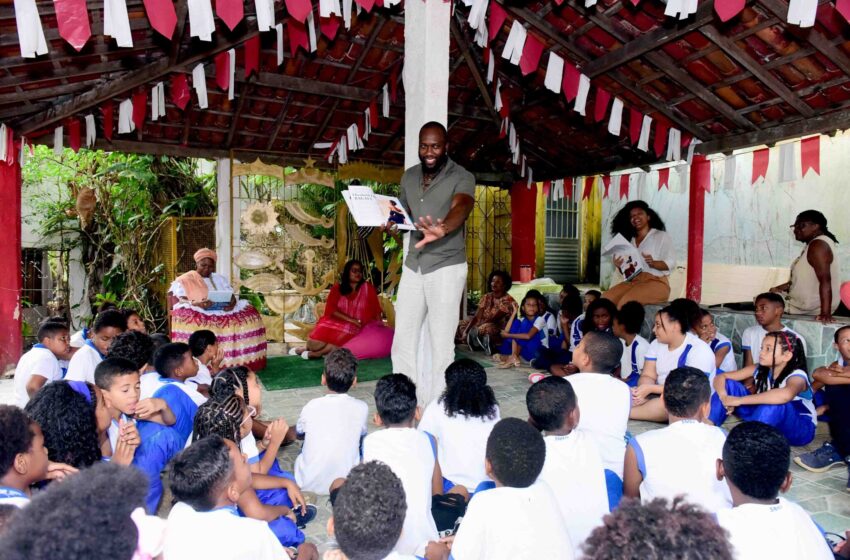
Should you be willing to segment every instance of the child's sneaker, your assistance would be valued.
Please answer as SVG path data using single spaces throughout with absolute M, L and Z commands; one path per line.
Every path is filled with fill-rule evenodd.
M 307 504 L 306 511 L 302 513 L 301 508 L 295 508 L 292 510 L 296 518 L 296 526 L 300 529 L 304 529 L 308 523 L 316 517 L 317 513 L 317 507 L 312 504 Z
M 549 376 L 548 375 L 548 374 L 541 372 L 534 372 L 528 376 L 528 379 L 530 383 L 534 384 L 543 379 Z
M 829 441 L 823 444 L 824 445 L 814 451 L 806 453 L 794 458 L 794 462 L 799 466 L 809 471 L 818 473 L 827 471 L 834 466 L 845 465 L 844 458 L 841 457 Z

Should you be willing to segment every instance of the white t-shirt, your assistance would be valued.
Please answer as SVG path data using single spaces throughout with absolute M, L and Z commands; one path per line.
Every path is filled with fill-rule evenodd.
M 566 436 L 548 435 L 544 438 L 546 446 L 546 459 L 538 482 L 543 482 L 549 486 L 558 505 L 574 548 L 574 557 L 581 557 L 581 547 L 593 529 L 602 524 L 602 519 L 609 511 L 609 503 L 602 461 L 596 444 L 582 430 L 574 430 Z
M 558 321 L 556 315 L 553 313 L 548 311 L 543 314 L 542 318 L 545 325 L 545 328 L 542 341 L 544 347 L 549 348 L 549 338 L 557 335 L 558 327 Z
M 577 401 L 581 412 L 578 428 L 588 434 L 598 447 L 604 468 L 613 471 L 622 479 L 625 453 L 625 434 L 628 428 L 628 420 L 631 407 L 631 392 L 627 385 L 609 375 L 592 373 L 579 373 L 567 377 L 577 396 Z
M 643 369 L 645 361 L 645 357 L 650 344 L 646 339 L 639 335 L 636 335 L 631 344 L 627 346 L 625 341 L 621 339 L 624 348 L 621 360 L 621 379 L 628 379 L 634 372 L 639 376 Z
M 260 461 L 260 452 L 255 437 L 250 430 L 247 435 L 241 440 L 239 446 L 242 453 L 246 455 L 248 464 L 254 464 Z
M 361 438 L 367 433 L 368 404 L 345 394 L 332 393 L 308 402 L 302 410 L 297 422 L 296 431 L 304 437 L 301 453 L 296 459 L 294 468 L 295 478 L 301 489 L 323 495 L 328 494 L 330 485 L 336 478 L 347 476 L 352 467 L 359 463 Z
M 62 370 L 58 360 L 52 351 L 41 345 L 36 345 L 21 357 L 15 370 L 14 385 L 16 404 L 23 409 L 29 401 L 29 397 L 26 387 L 33 375 L 41 376 L 46 379 L 45 384 L 62 379 Z
M 645 357 L 645 361 L 654 361 L 656 366 L 657 380 L 657 385 L 663 385 L 670 371 L 683 366 L 690 366 L 705 372 L 709 377 L 711 383 L 716 372 L 716 363 L 714 354 L 708 344 L 701 340 L 692 333 L 688 332 L 682 344 L 674 350 L 670 350 L 667 344 L 661 343 L 656 339 L 651 342 Z
M 443 477 L 472 491 L 480 483 L 489 479 L 486 474 L 484 464 L 487 440 L 493 427 L 500 419 L 500 413 L 497 406 L 495 415 L 492 419 L 469 417 L 459 414 L 449 418 L 443 404 L 434 399 L 426 408 L 418 427 L 420 431 L 427 432 L 436 438 L 438 445 L 438 455 Z
M 95 368 L 103 359 L 98 350 L 91 345 L 87 342 L 74 353 L 69 363 L 65 379 L 69 381 L 84 381 L 91 384 L 95 384 L 94 372 Z
M 633 237 L 630 242 L 636 246 L 641 254 L 649 254 L 655 261 L 664 261 L 668 268 L 667 270 L 660 270 L 647 266 L 643 271 L 656 276 L 669 276 L 676 266 L 675 254 L 671 237 L 666 231 L 662 231 L 652 228 L 638 247 Z
M 636 436 L 629 444 L 635 451 L 639 469 L 644 478 L 640 486 L 641 499 L 645 503 L 659 497 L 670 500 L 683 493 L 690 502 L 700 505 L 711 512 L 716 512 L 733 506 L 727 483 L 716 478 L 716 461 L 721 458 L 726 435 L 720 428 L 701 423 L 695 420 L 680 420 L 666 427 L 645 432 Z
M 742 350 L 750 350 L 754 363 L 759 362 L 759 355 L 763 340 L 768 333 L 759 323 L 744 330 L 741 336 L 741 344 Z M 783 326 L 782 331 L 794 335 L 801 340 L 804 351 L 808 352 L 805 339 L 795 331 L 787 327 Z
M 573 558 L 573 546 L 555 499 L 547 484 L 536 483 L 527 488 L 499 487 L 475 494 L 471 501 L 452 545 L 451 556 L 454 560 L 477 560 L 558 559 L 569 560 Z
M 186 379 L 185 383 L 190 383 L 196 385 L 210 385 L 212 382 L 212 377 L 209 368 L 197 358 L 193 358 L 198 366 L 198 373 L 193 377 Z
M 569 347 L 570 351 L 574 351 L 583 337 L 582 325 L 586 315 L 583 313 L 574 319 L 570 327 L 570 334 Z
M 160 375 L 156 372 L 147 372 L 140 377 L 140 399 L 152 398 L 159 389 L 170 383 L 163 381 Z M 205 403 L 209 399 L 197 391 L 197 385 L 177 382 L 179 383 L 171 383 L 178 387 L 191 398 L 194 403 L 199 406 Z
M 29 504 L 30 498 L 22 491 L 18 489 L 0 486 L 0 505 L 10 505 L 18 508 L 22 508 Z
M 438 532 L 431 511 L 433 474 L 435 465 L 435 456 L 431 440 L 426 434 L 413 428 L 387 428 L 369 434 L 363 441 L 363 462 L 377 460 L 387 464 L 401 481 L 406 495 L 407 510 L 401 536 L 394 549 L 397 553 L 422 555 L 428 542 L 438 540 Z
M 729 350 L 723 359 L 716 373 L 736 371 L 738 368 L 731 340 L 723 334 L 718 332 L 710 345 L 710 347 L 715 354 L 720 350 L 727 347 Z
M 759 560 L 763 559 L 780 560 L 833 560 L 833 554 L 820 531 L 805 510 L 794 503 L 779 496 L 777 504 L 745 504 L 718 512 L 717 517 L 720 526 L 728 531 L 734 557 L 738 560 Z
M 279 541 L 266 522 L 239 516 L 234 509 L 225 508 L 204 512 L 198 512 L 183 502 L 177 502 L 168 515 L 163 557 L 164 560 L 193 560 L 202 558 L 220 560 L 241 560 L 249 558 L 253 560 L 288 560 L 288 556 Z

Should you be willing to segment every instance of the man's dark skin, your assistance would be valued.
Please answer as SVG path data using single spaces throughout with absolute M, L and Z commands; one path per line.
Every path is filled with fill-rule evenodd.
M 414 247 L 419 248 L 444 237 L 462 226 L 472 210 L 474 203 L 474 198 L 465 194 L 455 194 L 452 198 L 450 210 L 444 218 L 435 220 L 430 216 L 422 216 L 415 225 L 424 236 Z M 421 130 L 419 136 L 419 158 L 422 165 L 424 188 L 427 190 L 433 180 L 444 167 L 448 159 L 447 151 L 449 146 L 446 136 L 441 129 L 434 127 L 428 127 Z M 395 224 L 386 224 L 385 229 L 395 234 L 398 230 Z

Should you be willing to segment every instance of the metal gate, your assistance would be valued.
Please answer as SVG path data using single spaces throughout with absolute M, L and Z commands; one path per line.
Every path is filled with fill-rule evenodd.
M 468 267 L 467 290 L 473 292 L 486 293 L 488 289 L 486 285 L 487 278 L 493 270 L 502 270 L 510 272 L 511 262 L 511 214 L 510 191 L 496 187 L 476 186 L 474 207 L 466 223 L 466 250 Z
M 549 198 L 546 202 L 545 264 L 544 265 L 545 275 L 559 283 L 580 281 L 580 221 L 579 206 L 575 196 L 554 201 Z M 564 189 L 571 189 L 573 184 L 567 184 Z

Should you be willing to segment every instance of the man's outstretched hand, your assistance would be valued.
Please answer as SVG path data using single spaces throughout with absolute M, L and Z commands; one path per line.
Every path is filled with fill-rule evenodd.
M 447 229 L 442 218 L 435 221 L 432 220 L 431 216 L 420 217 L 419 221 L 416 225 L 417 230 L 423 234 L 423 238 L 414 247 L 418 249 L 428 244 L 443 238 L 447 235 Z

